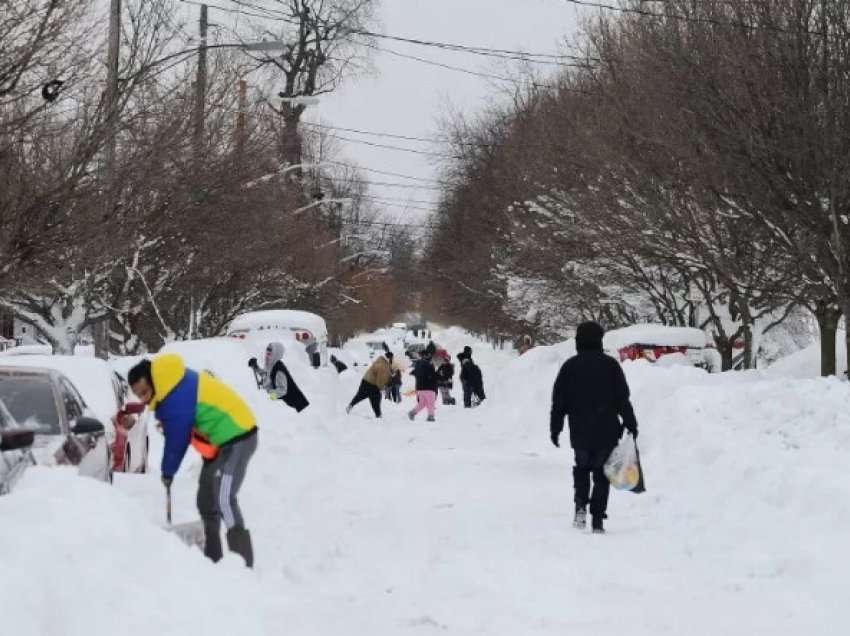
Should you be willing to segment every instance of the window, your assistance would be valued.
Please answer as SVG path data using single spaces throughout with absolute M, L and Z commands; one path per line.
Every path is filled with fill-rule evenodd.
M 60 382 L 61 392 L 67 418 L 70 424 L 77 418 L 83 415 L 83 405 L 82 400 L 74 387 L 63 377 Z
M 37 433 L 57 435 L 61 433 L 60 419 L 54 395 L 53 387 L 47 376 L 34 374 L 20 375 L 0 375 L 0 398 L 9 412 L 18 424 L 36 429 Z

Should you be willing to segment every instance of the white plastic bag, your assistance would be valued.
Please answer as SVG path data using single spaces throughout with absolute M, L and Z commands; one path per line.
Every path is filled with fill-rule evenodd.
M 613 487 L 619 490 L 635 490 L 642 481 L 641 469 L 637 447 L 634 438 L 630 435 L 626 435 L 612 452 L 604 466 L 604 473 Z

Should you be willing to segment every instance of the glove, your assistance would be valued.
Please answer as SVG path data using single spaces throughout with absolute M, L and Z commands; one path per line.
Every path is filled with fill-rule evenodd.
M 248 366 L 251 368 L 255 368 L 258 366 L 257 359 L 252 357 L 248 362 Z
M 559 441 L 559 437 L 560 433 L 552 432 L 550 435 L 551 440 L 555 447 L 560 447 Z
M 170 477 L 162 476 L 161 479 L 162 482 L 165 487 L 168 488 L 170 487 L 173 481 L 173 477 Z
M 273 391 L 269 391 L 268 393 L 269 399 L 274 401 L 279 399 L 279 396 Z

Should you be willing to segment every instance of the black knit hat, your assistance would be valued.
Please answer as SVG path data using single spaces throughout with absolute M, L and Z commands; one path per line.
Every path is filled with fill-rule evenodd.
M 596 322 L 589 321 L 579 325 L 576 331 L 576 347 L 577 351 L 601 351 L 603 347 L 604 328 Z

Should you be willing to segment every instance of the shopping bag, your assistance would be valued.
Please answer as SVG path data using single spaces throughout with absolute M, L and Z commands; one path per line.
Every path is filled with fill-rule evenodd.
M 639 454 L 636 442 L 632 436 L 628 434 L 612 452 L 604 466 L 604 473 L 613 487 L 619 490 L 627 490 L 637 493 L 645 492 L 645 487 Z

